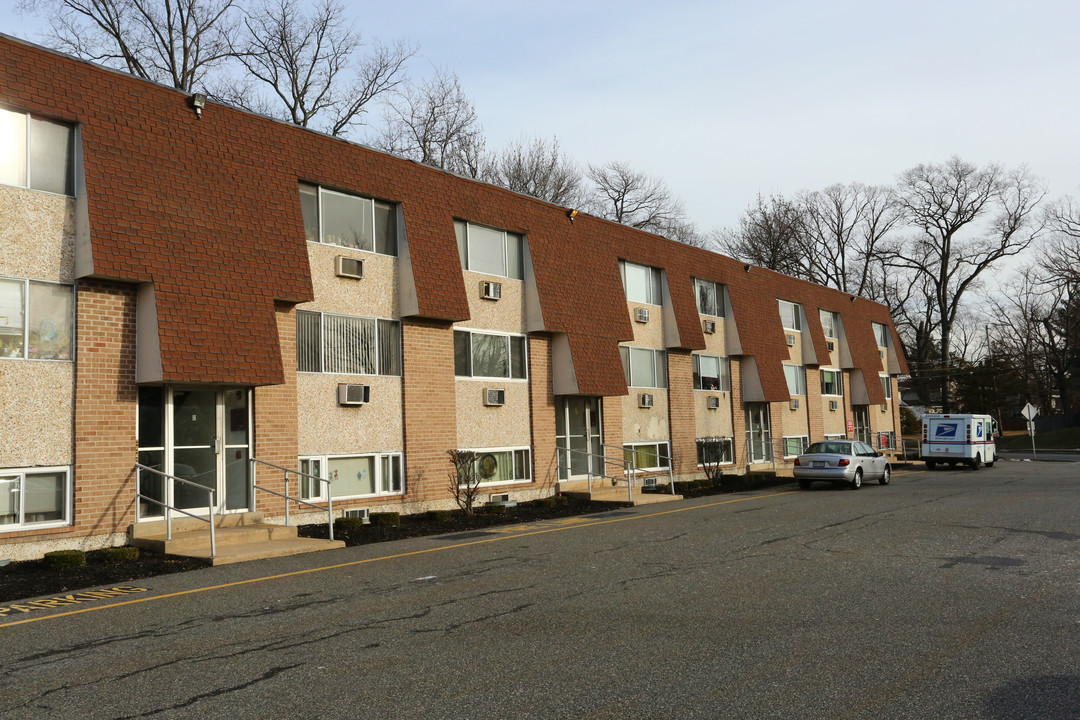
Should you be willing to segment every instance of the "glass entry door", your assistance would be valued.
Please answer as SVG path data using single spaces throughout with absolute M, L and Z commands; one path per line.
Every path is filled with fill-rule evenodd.
M 746 403 L 746 423 L 748 464 L 767 462 L 772 460 L 772 450 L 770 420 L 768 403 Z
M 596 397 L 568 397 L 556 397 L 556 438 L 559 460 L 559 479 L 564 480 L 588 477 L 589 472 L 595 475 L 603 474 L 603 453 L 600 414 L 600 399 Z
M 869 406 L 864 405 L 853 406 L 853 422 L 855 435 L 855 439 L 873 446 L 871 435 L 869 417 Z
M 215 512 L 250 510 L 251 491 L 248 462 L 251 444 L 249 389 L 240 389 L 143 387 L 139 391 L 139 421 L 138 425 L 139 463 L 215 491 Z M 140 486 L 143 493 L 172 506 L 195 512 L 208 512 L 208 493 L 184 483 L 176 483 L 172 492 L 160 475 L 143 471 L 140 475 Z M 162 506 L 145 501 L 140 504 L 140 518 L 162 516 Z

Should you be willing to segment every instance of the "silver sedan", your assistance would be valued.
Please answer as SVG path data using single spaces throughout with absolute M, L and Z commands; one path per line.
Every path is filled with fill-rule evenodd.
M 891 477 L 891 468 L 888 459 L 865 443 L 851 440 L 828 440 L 811 444 L 804 453 L 795 459 L 794 476 L 798 481 L 801 488 L 808 489 L 813 481 L 824 481 L 836 484 L 846 484 L 852 489 L 859 489 L 864 480 L 877 479 L 881 485 L 889 484 Z

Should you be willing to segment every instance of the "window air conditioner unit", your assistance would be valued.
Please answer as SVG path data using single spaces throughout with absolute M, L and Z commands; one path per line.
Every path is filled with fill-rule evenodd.
M 482 281 L 480 284 L 480 294 L 482 299 L 491 300 L 499 300 L 501 297 L 501 282 Z
M 786 344 L 789 346 L 794 346 L 795 342 L 795 335 L 793 334 L 787 334 L 786 337 Z
M 880 405 L 880 411 L 884 413 L 888 411 L 888 407 L 887 403 L 884 403 Z
M 364 261 L 360 259 L 343 256 L 335 256 L 335 274 L 339 277 L 358 279 L 364 278 Z
M 637 308 L 636 311 L 635 318 L 638 323 L 648 323 L 649 319 L 649 308 Z
M 829 403 L 829 409 L 830 411 L 834 411 L 838 410 L 838 401 L 834 400 L 830 400 Z
M 495 407 L 505 405 L 505 389 L 497 389 L 489 388 L 483 390 L 484 396 L 484 405 Z
M 489 502 L 496 503 L 504 503 L 509 502 L 510 498 L 509 493 L 501 493 L 499 494 L 491 494 L 489 497 Z
M 370 402 L 370 386 L 361 384 L 338 384 L 338 401 L 339 405 L 362 405 Z
M 718 396 L 709 396 L 707 399 L 707 409 L 714 410 L 719 409 L 720 399 Z
M 716 330 L 716 325 L 715 321 L 709 320 L 704 320 L 704 333 L 709 334 L 714 334 Z
M 639 408 L 652 408 L 654 403 L 654 395 L 646 393 L 642 393 L 639 397 Z
M 644 487 L 656 487 L 657 483 L 657 479 L 656 476 L 650 476 L 643 478 L 642 483 Z
M 827 344 L 827 349 L 831 352 L 835 350 L 835 345 L 834 341 L 828 339 Z
M 370 520 L 369 508 L 358 508 L 356 509 L 348 509 L 344 511 L 344 517 L 349 518 L 361 518 L 364 524 L 368 524 Z
M 790 409 L 795 410 L 799 409 L 800 403 L 799 398 L 792 398 L 790 401 Z

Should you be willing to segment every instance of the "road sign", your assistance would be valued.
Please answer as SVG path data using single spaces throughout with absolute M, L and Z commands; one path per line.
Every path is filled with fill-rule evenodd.
M 1037 416 L 1039 411 L 1037 407 L 1033 406 L 1031 403 L 1027 403 L 1021 411 L 1022 416 L 1029 421 L 1031 421 Z

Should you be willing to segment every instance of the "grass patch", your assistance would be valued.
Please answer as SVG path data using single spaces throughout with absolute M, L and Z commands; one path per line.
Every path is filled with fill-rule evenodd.
M 1035 448 L 1040 449 L 1080 449 L 1080 427 L 1071 427 L 1045 432 L 1036 432 L 1035 437 Z M 1003 450 L 1012 450 L 1019 451 L 1030 450 L 1032 446 L 1030 435 L 1023 434 L 1021 435 L 1011 435 L 1006 437 L 998 443 L 998 447 Z

